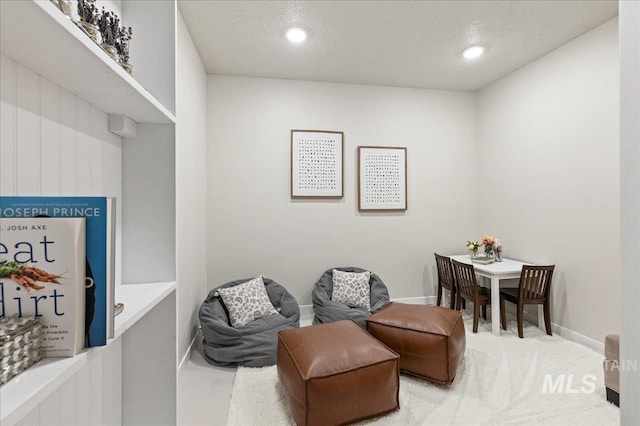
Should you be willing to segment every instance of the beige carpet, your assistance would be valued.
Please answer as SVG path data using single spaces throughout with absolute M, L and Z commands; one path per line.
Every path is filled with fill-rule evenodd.
M 548 336 L 537 328 L 530 325 L 525 328 L 525 339 L 517 338 L 515 321 L 509 321 L 508 331 L 497 337 L 490 333 L 491 323 L 481 320 L 478 334 L 471 333 L 470 317 L 465 312 L 465 324 L 467 331 L 467 346 L 464 360 L 460 366 L 453 384 L 449 386 L 437 385 L 424 380 L 402 375 L 400 385 L 400 410 L 386 416 L 363 422 L 367 425 L 593 425 L 619 425 L 619 409 L 606 402 L 602 368 L 602 355 L 588 348 L 566 340 L 558 336 Z M 235 379 L 227 425 L 234 426 L 295 425 L 290 416 L 277 380 L 276 366 L 256 369 L 239 368 Z M 550 375 L 547 381 L 557 386 L 553 394 L 549 385 L 544 392 L 545 375 Z M 561 393 L 557 384 L 564 373 L 564 386 Z

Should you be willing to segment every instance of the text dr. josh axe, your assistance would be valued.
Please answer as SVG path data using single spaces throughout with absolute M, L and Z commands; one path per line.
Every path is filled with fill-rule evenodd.
M 557 394 L 565 393 L 566 394 L 576 394 L 580 393 L 587 394 L 593 393 L 596 389 L 597 377 L 592 374 L 584 374 L 581 379 L 577 375 L 571 374 L 563 374 L 545 374 L 542 386 L 542 393 Z M 615 361 L 610 365 L 604 367 L 611 370 L 626 371 L 638 371 L 638 361 L 626 361 L 622 360 L 619 362 Z

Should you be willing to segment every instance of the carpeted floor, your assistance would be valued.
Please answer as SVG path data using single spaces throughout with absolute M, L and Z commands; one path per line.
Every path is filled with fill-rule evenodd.
M 467 344 L 465 357 L 459 368 L 453 384 L 448 386 L 434 384 L 428 381 L 401 375 L 400 388 L 400 410 L 386 416 L 363 422 L 366 425 L 593 425 L 619 425 L 619 409 L 606 401 L 602 368 L 602 355 L 588 348 L 566 340 L 558 336 L 548 336 L 534 326 L 525 327 L 525 339 L 517 338 L 515 320 L 508 323 L 508 331 L 497 337 L 490 334 L 490 323 L 482 320 L 477 335 L 471 332 L 470 316 L 465 312 L 465 324 L 467 331 Z M 231 426 L 274 425 L 294 425 L 278 383 L 276 370 L 275 366 L 256 369 L 237 368 L 227 424 Z M 555 385 L 563 374 L 564 384 L 562 393 L 557 386 L 553 394 L 548 387 L 544 390 L 545 374 Z

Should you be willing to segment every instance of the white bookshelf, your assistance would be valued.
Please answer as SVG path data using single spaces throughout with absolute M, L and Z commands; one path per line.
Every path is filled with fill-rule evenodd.
M 176 290 L 176 282 L 120 285 L 116 290 L 116 300 L 125 305 L 124 311 L 116 317 L 114 338 L 108 340 L 107 346 L 89 349 L 73 357 L 67 358 L 46 358 L 11 380 L 0 388 L 0 424 L 9 426 L 16 423 L 45 400 L 52 393 L 83 368 L 101 351 L 105 350 L 134 326 L 159 304 Z M 170 340 L 164 344 L 170 347 L 175 347 Z
M 84 100 L 111 114 L 123 114 L 140 123 L 175 123 L 175 116 L 135 79 L 123 69 L 51 2 L 47 0 L 34 1 L 25 0 L 21 1 L 0 1 L 0 45 L 2 53 L 47 79 L 74 93 Z
M 176 282 L 167 282 L 165 283 L 125 284 L 121 285 L 117 287 L 115 297 L 116 303 L 124 303 L 124 311 L 115 318 L 115 326 L 114 339 L 122 335 L 139 320 L 143 317 L 160 302 L 176 289 Z
M 11 380 L 0 388 L 0 424 L 5 425 L 15 424 L 43 401 L 46 397 L 57 389 L 68 379 L 78 372 L 81 368 L 87 364 L 88 350 L 78 355 L 70 358 L 50 358 L 44 359 Z
M 91 348 L 72 358 L 43 360 L 0 388 L 0 422 L 1 426 L 21 425 L 135 425 L 139 424 L 174 425 L 177 420 L 176 381 L 177 377 L 176 330 L 175 218 L 175 47 L 177 5 L 175 0 L 152 1 L 122 0 L 118 4 L 123 24 L 133 27 L 132 54 L 133 76 L 125 71 L 49 0 L 0 1 L 0 48 L 2 55 L 2 152 L 2 195 L 116 195 L 121 215 L 118 219 L 117 241 L 121 248 L 122 260 L 116 263 L 121 280 L 132 284 L 116 284 L 116 302 L 125 303 L 124 312 L 117 317 L 114 337 L 103 347 Z M 137 138 L 121 139 L 107 132 L 106 113 L 127 116 L 139 123 Z M 34 156 L 54 161 L 54 176 L 45 166 L 37 174 L 20 173 L 20 161 Z M 154 40 L 162 40 L 162 46 L 153 45 Z

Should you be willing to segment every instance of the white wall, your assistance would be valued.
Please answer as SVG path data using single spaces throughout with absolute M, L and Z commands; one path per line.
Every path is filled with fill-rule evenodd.
M 621 97 L 621 198 L 622 300 L 621 361 L 640 363 L 640 334 L 638 330 L 638 317 L 637 308 L 640 297 L 640 247 L 637 243 L 640 239 L 640 110 L 640 3 L 631 1 L 621 1 L 620 6 Z M 638 404 L 640 397 L 640 371 L 622 371 L 620 396 L 621 408 L 621 425 L 640 425 L 640 408 Z
M 199 304 L 205 299 L 207 286 L 207 175 L 207 114 L 207 76 L 181 15 L 178 12 L 177 41 L 177 59 L 176 103 L 177 111 L 176 140 L 176 233 L 178 297 L 178 360 L 182 359 L 195 335 L 198 325 L 197 311 Z
M 133 28 L 133 35 L 130 44 L 130 63 L 133 67 L 133 77 L 164 106 L 174 114 L 176 101 L 175 83 L 176 73 L 176 23 L 177 5 L 176 1 L 154 0 L 125 0 L 120 2 L 123 23 Z
M 122 176 L 121 172 L 122 139 L 108 131 L 108 117 L 106 113 L 5 56 L 0 54 L 0 195 L 41 195 L 45 196 L 102 195 L 117 197 L 117 250 L 116 283 L 121 283 L 121 270 Z M 74 375 L 56 389 L 18 424 L 115 424 L 122 410 L 120 365 L 122 361 L 121 340 L 117 339 L 105 349 L 94 353 L 90 361 L 82 366 Z
M 503 240 L 505 256 L 536 263 L 556 265 L 552 290 L 552 322 L 601 342 L 606 334 L 620 331 L 619 212 L 619 68 L 617 20 L 612 20 L 478 92 L 478 175 L 480 180 L 478 209 L 481 232 L 494 234 Z
M 122 179 L 121 174 L 122 138 L 108 131 L 108 115 L 99 109 L 5 56 L 0 54 L 0 195 L 41 195 L 45 196 L 68 195 L 93 195 L 117 197 L 116 283 L 121 283 L 121 266 Z
M 103 195 L 120 196 L 120 173 L 121 138 L 108 131 L 107 114 L 7 57 L 1 54 L 1 137 L 1 171 L 0 190 L 3 195 Z
M 168 282 L 176 280 L 176 260 L 175 225 L 176 221 L 175 156 L 175 125 L 138 123 L 136 138 L 126 138 L 123 147 L 122 173 L 124 210 L 123 215 L 123 282 L 128 283 Z
M 464 252 L 464 242 L 478 232 L 473 214 L 476 203 L 474 180 L 476 173 L 475 122 L 475 97 L 473 93 L 220 76 L 209 76 L 208 136 L 209 288 L 234 280 L 264 274 L 288 288 L 301 304 L 310 304 L 313 285 L 325 270 L 332 267 L 350 265 L 370 269 L 379 274 L 388 286 L 392 298 L 412 297 L 435 294 L 435 274 L 434 251 L 450 254 Z M 335 130 L 344 132 L 344 197 L 340 200 L 290 200 L 290 133 L 291 129 Z M 402 146 L 408 148 L 408 210 L 404 213 L 359 213 L 357 209 L 356 151 L 358 145 Z

